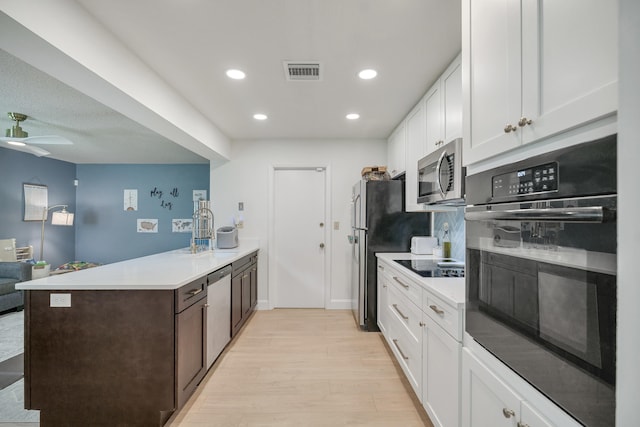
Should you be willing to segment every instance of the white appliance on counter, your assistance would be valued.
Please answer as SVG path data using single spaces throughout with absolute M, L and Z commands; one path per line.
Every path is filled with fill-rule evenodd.
M 207 304 L 207 341 L 206 346 L 207 370 L 211 367 L 217 358 L 230 340 L 231 332 L 231 277 L 232 267 L 229 265 L 208 275 L 207 279 L 208 283 Z
M 411 245 L 410 250 L 412 254 L 421 255 L 429 255 L 433 254 L 433 250 L 438 246 L 438 238 L 431 236 L 413 236 L 411 239 Z

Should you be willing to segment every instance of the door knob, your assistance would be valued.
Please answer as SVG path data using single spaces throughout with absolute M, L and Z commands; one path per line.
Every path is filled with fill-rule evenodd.
M 324 248 L 325 244 L 324 246 L 324 243 L 320 243 L 319 247 L 320 245 L 320 248 Z

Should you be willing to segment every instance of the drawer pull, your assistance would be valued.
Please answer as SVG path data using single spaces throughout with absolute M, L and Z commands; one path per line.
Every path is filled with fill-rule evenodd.
M 517 427 L 531 427 L 528 424 L 520 422 L 518 422 L 517 425 Z
M 430 305 L 429 307 L 437 314 L 441 316 L 443 316 L 445 313 L 446 312 L 440 309 L 435 305 Z
M 406 356 L 401 349 L 398 344 L 397 339 L 393 339 L 393 342 L 395 346 L 400 353 L 403 359 L 405 360 L 409 360 L 409 357 Z
M 194 289 L 188 292 L 192 297 L 202 292 L 204 290 L 201 288 L 197 288 L 199 289 Z
M 397 304 L 392 304 L 393 307 L 397 312 L 404 320 L 408 320 L 410 318 L 406 316 L 398 309 Z
M 507 418 L 515 417 L 516 414 L 515 413 L 513 410 L 507 408 L 503 408 L 502 412 L 503 412 L 504 417 Z
M 411 287 L 405 284 L 401 281 L 395 276 L 394 275 L 393 279 L 406 289 L 408 289 Z
M 378 265 L 378 269 L 384 271 L 384 267 L 380 265 L 379 267 Z

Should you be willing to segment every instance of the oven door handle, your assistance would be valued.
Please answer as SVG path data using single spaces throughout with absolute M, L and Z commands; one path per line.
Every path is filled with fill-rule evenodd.
M 443 199 L 446 199 L 446 191 L 443 189 L 440 177 L 441 167 L 443 161 L 447 154 L 446 150 L 443 150 L 437 162 L 436 167 L 436 184 L 440 192 Z
M 495 211 L 491 210 L 485 211 L 465 211 L 465 220 L 476 221 L 503 220 L 501 221 L 525 221 L 548 222 L 600 223 L 607 222 L 615 218 L 615 211 L 601 206 L 595 207 L 550 208 L 536 209 L 522 209 Z

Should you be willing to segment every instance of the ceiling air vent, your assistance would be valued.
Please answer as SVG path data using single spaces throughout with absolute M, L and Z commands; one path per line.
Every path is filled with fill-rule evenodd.
M 321 81 L 321 64 L 318 62 L 287 61 L 284 62 L 284 64 L 286 81 Z

